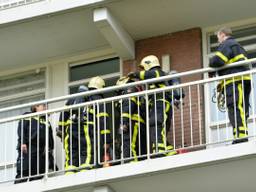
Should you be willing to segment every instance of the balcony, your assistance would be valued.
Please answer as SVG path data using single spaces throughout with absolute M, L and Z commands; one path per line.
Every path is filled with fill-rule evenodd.
M 28 5 L 29 4 L 36 3 L 41 1 L 45 1 L 43 0 L 27 0 L 29 1 L 23 0 L 1 0 L 0 3 L 0 10 L 8 9 L 13 8 L 20 6 Z
M 15 109 L 33 106 L 42 103 L 46 104 L 48 109 L 44 111 L 35 113 L 9 117 L 0 120 L 1 137 L 0 141 L 1 151 L 0 163 L 1 167 L 0 176 L 1 190 L 8 191 L 29 190 L 33 187 L 33 191 L 132 191 L 167 191 L 171 189 L 175 191 L 226 191 L 254 191 L 253 179 L 255 174 L 256 143 L 255 88 L 255 70 L 254 65 L 256 58 L 247 61 L 237 62 L 231 66 L 249 65 L 249 71 L 219 77 L 207 78 L 151 90 L 147 89 L 150 84 L 158 82 L 165 82 L 178 77 L 182 78 L 205 75 L 216 70 L 208 68 L 174 74 L 155 79 L 131 83 L 120 86 L 108 87 L 101 90 L 95 90 L 13 107 L 0 109 L 0 113 L 6 113 Z M 55 159 L 53 164 L 58 166 L 59 170 L 54 166 L 52 170 L 47 168 L 41 175 L 43 179 L 15 185 L 12 184 L 15 179 L 16 171 L 17 143 L 17 129 L 19 121 L 21 128 L 25 126 L 20 122 L 31 121 L 45 116 L 46 128 L 50 123 L 53 129 L 54 147 L 52 154 Z M 145 106 L 151 106 L 158 96 L 164 97 L 169 94 L 172 107 L 171 127 L 164 126 L 163 132 L 167 141 L 164 152 L 157 147 L 152 151 L 152 142 L 158 146 L 158 140 L 153 141 L 149 133 L 157 129 L 157 124 L 153 128 L 149 126 L 149 107 L 145 107 L 145 126 L 146 134 L 142 137 L 142 126 L 138 130 L 139 138 L 137 142 L 139 149 L 137 153 L 138 162 L 129 162 L 136 159 L 131 146 L 127 155 L 124 151 L 124 131 L 119 129 L 123 122 L 117 111 L 122 115 L 122 107 L 116 111 L 116 103 L 123 104 L 124 100 L 129 102 L 129 108 L 134 97 L 145 102 Z M 104 117 L 103 126 L 94 123 L 90 138 L 94 138 L 91 148 L 94 155 L 90 165 L 93 169 L 69 175 L 63 175 L 68 172 L 65 168 L 65 153 L 60 139 L 64 142 L 64 125 L 59 125 L 59 120 L 67 111 L 72 117 L 76 110 L 79 117 L 85 109 L 97 109 L 101 108 L 110 115 Z M 248 121 L 249 134 L 247 138 L 250 141 L 232 145 L 233 139 L 232 128 L 227 117 L 227 111 L 220 112 L 216 102 L 210 98 L 206 94 L 210 87 L 215 86 L 221 81 L 227 81 L 239 77 L 243 79 L 248 74 L 251 78 L 250 111 Z M 98 100 L 85 102 L 59 108 L 54 107 L 54 103 L 73 98 L 98 94 L 113 93 L 126 87 L 143 86 L 143 91 L 110 97 Z M 106 143 L 108 126 L 110 130 L 110 148 L 112 152 L 112 157 L 109 161 L 102 158 L 107 153 L 103 147 Z M 174 96 L 175 90 L 187 95 L 177 100 L 179 107 L 174 107 L 175 100 Z M 45 141 L 49 141 L 50 129 L 45 129 Z M 55 133 L 55 127 L 60 128 L 62 134 L 58 138 Z M 49 153 L 45 153 L 45 166 L 49 165 Z M 146 140 L 145 153 L 142 152 L 142 138 Z M 97 116 L 94 112 L 93 119 L 100 123 L 101 116 Z M 84 168 L 81 162 L 78 167 L 69 170 L 76 171 Z M 45 150 L 50 151 L 49 142 L 45 142 Z M 176 155 L 166 156 L 164 155 L 177 151 Z M 210 120 L 213 114 L 217 117 L 214 122 Z M 129 145 L 132 146 L 133 142 L 130 135 Z M 28 178 L 32 178 L 40 174 L 29 175 Z M 86 110 L 85 116 L 88 117 L 90 111 Z M 173 149 L 166 148 L 167 145 L 172 145 Z M 113 164 L 111 166 L 100 168 L 107 164 Z M 132 130 L 131 124 L 127 129 Z M 81 124 L 77 126 L 82 129 Z M 119 138 L 119 143 L 115 140 Z M 70 127 L 74 126 L 71 122 Z M 29 142 L 28 146 L 33 145 Z M 224 90 L 224 99 L 226 94 Z
M 51 13 L 70 9 L 78 7 L 91 5 L 96 4 L 100 2 L 103 2 L 105 0 L 90 0 L 71 2 L 67 1 L 53 0 L 54 1 L 48 0 L 1 0 L 0 3 L 0 11 L 5 11 L 5 14 L 12 14 L 14 9 L 15 12 L 19 7 L 21 11 L 25 9 L 27 13 L 23 15 L 24 16 L 18 14 L 16 17 L 16 20 L 9 21 L 9 22 L 13 22 L 17 20 L 23 19 L 35 16 L 38 16 Z M 37 15 L 33 15 L 32 9 L 40 10 L 41 11 L 37 11 Z

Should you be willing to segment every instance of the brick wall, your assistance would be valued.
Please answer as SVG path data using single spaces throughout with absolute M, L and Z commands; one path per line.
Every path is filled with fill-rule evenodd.
M 201 28 L 193 28 L 185 31 L 177 32 L 155 37 L 140 40 L 136 42 L 136 56 L 135 60 L 125 61 L 123 67 L 123 74 L 127 74 L 129 72 L 138 70 L 137 66 L 142 58 L 151 54 L 158 56 L 159 59 L 166 54 L 170 55 L 170 68 L 179 72 L 190 71 L 190 70 L 202 68 L 202 46 Z M 200 144 L 200 142 L 204 142 L 204 130 L 203 91 L 203 87 L 193 86 L 195 87 L 190 87 L 190 92 L 188 87 L 184 89 L 186 94 L 184 102 L 183 110 L 178 109 L 174 109 L 174 121 L 175 125 L 168 134 L 168 141 L 178 146 L 182 145 L 183 140 L 187 146 Z M 187 82 L 201 79 L 202 75 L 191 76 L 182 78 L 182 82 Z M 175 137 L 171 134 L 175 131 Z M 183 118 L 183 126 L 181 124 Z M 192 137 L 191 134 L 191 128 L 192 130 Z M 198 103 L 198 97 L 200 101 Z M 200 140 L 200 135 L 202 135 Z
M 188 30 L 155 37 L 150 38 L 137 41 L 135 45 L 136 47 L 136 56 L 135 61 L 124 61 L 123 72 L 125 74 L 130 71 L 136 70 L 136 67 L 139 63 L 142 58 L 148 55 L 152 54 L 157 56 L 161 59 L 162 55 L 169 54 L 171 58 L 171 69 L 173 69 L 181 72 L 184 71 L 188 71 L 193 69 L 197 69 L 202 67 L 202 62 L 201 39 L 201 32 L 200 28 L 196 28 Z

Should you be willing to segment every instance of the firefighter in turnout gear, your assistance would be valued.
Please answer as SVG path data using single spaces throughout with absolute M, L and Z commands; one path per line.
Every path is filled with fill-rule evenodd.
M 99 161 L 103 163 L 103 167 L 110 165 L 108 160 L 111 160 L 111 150 L 110 146 L 111 140 L 111 131 L 108 125 L 109 119 L 109 115 L 106 110 L 106 103 L 96 103 L 98 104 L 91 105 L 86 108 L 85 123 L 84 128 L 86 135 L 86 163 L 84 166 L 85 169 L 89 169 L 93 168 L 93 166 L 97 167 L 101 166 L 98 163 Z M 101 89 L 106 86 L 104 81 L 101 77 L 97 76 L 90 79 L 88 86 L 89 90 L 96 90 Z M 99 93 L 100 94 L 89 95 L 89 101 L 93 101 L 103 99 L 103 95 Z M 99 149 L 100 157 L 97 156 L 97 152 Z M 96 151 L 93 149 L 96 148 Z M 98 140 L 99 137 L 99 142 Z
M 251 79 L 250 75 L 243 75 L 221 81 L 218 87 L 218 91 L 225 95 L 226 95 L 226 104 L 228 111 L 229 120 L 232 125 L 234 138 L 233 144 L 248 141 L 247 137 L 248 133 L 247 120 L 249 116 L 249 99 L 251 88 Z M 224 27 L 217 31 L 218 40 L 220 44 L 214 57 L 210 61 L 210 66 L 215 68 L 224 66 L 238 61 L 247 60 L 247 54 L 243 47 L 232 37 L 232 32 L 230 28 Z M 218 73 L 220 76 L 225 75 L 241 72 L 249 70 L 248 66 L 238 66 L 240 67 L 235 67 L 219 70 Z
M 85 164 L 86 158 L 86 133 L 84 129 L 84 118 L 85 110 L 84 106 L 79 108 L 75 108 L 65 111 L 60 114 L 59 122 L 59 126 L 57 131 L 57 135 L 63 140 L 65 152 L 66 159 L 65 160 L 65 165 L 66 175 L 74 173 L 78 171 L 78 168 Z M 66 106 L 68 106 L 83 103 L 88 101 L 88 99 L 85 95 L 80 97 L 70 99 L 66 102 Z M 88 87 L 81 85 L 78 90 L 78 92 L 83 92 L 88 91 Z
M 139 156 L 146 154 L 146 137 L 145 114 L 145 105 L 144 98 L 140 97 L 131 97 L 129 98 L 121 99 L 118 103 L 117 107 L 120 114 L 120 127 L 119 134 L 123 135 L 123 139 L 122 144 L 123 142 L 122 150 L 123 158 L 126 159 L 126 162 L 131 162 L 129 161 L 135 162 L 139 160 Z M 143 89 L 139 86 L 135 86 L 133 87 L 129 87 L 118 91 L 118 95 L 123 95 L 141 91 Z M 118 85 L 122 85 L 133 82 L 135 81 L 126 76 L 119 79 L 116 84 Z
M 170 118 L 172 110 L 171 105 L 168 94 L 156 93 L 158 94 L 149 96 L 149 115 L 150 137 L 152 145 L 152 149 L 153 153 L 160 153 L 166 156 L 175 155 L 177 151 L 173 151 L 173 146 L 167 143 L 166 132 L 170 127 L 170 123 L 171 119 Z M 159 61 L 157 57 L 153 55 L 151 55 L 142 59 L 140 65 L 143 69 L 142 71 L 128 74 L 129 78 L 135 78 L 143 80 L 165 76 L 165 72 L 161 69 Z M 169 84 L 165 82 L 156 82 L 158 83 L 153 83 L 149 85 L 149 89 L 153 89 L 166 87 Z

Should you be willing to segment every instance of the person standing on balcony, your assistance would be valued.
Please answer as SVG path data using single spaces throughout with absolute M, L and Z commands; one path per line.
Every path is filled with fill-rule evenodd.
M 242 76 L 237 76 L 233 78 L 223 80 L 218 86 L 218 91 L 221 93 L 226 95 L 226 104 L 228 111 L 229 120 L 232 125 L 234 138 L 233 144 L 248 141 L 248 133 L 247 120 L 249 116 L 249 100 L 251 88 L 250 75 L 244 75 Z M 232 37 L 232 30 L 227 27 L 223 27 L 217 31 L 217 37 L 220 44 L 214 56 L 210 60 L 210 67 L 216 68 L 224 66 L 240 61 L 247 60 L 247 54 L 243 47 Z M 219 70 L 218 73 L 219 76 L 226 75 L 241 72 L 249 70 L 248 66 L 238 66 L 240 67 L 235 67 L 224 69 Z
M 166 130 L 170 128 L 171 116 L 172 111 L 171 108 L 171 102 L 169 101 L 168 94 L 158 93 L 155 95 L 149 95 L 149 114 L 150 138 L 151 140 L 153 153 L 162 153 L 158 156 L 166 155 L 165 156 L 175 155 L 177 151 L 173 151 L 173 146 L 167 143 Z M 133 72 L 128 74 L 129 77 L 138 79 L 143 80 L 161 77 L 167 74 L 161 69 L 159 60 L 155 55 L 150 55 L 143 58 L 140 64 L 140 66 L 143 70 L 139 72 Z M 167 82 L 157 82 L 149 85 L 149 89 L 163 88 L 167 86 Z
M 46 122 L 46 115 L 37 115 L 39 116 L 34 116 L 23 119 L 19 121 L 18 128 L 18 144 L 17 146 L 18 154 L 16 170 L 17 172 L 16 179 L 14 183 L 16 184 L 24 182 L 29 181 L 40 179 L 44 176 L 36 176 L 44 173 L 46 169 L 45 164 L 46 153 L 48 152 L 49 156 L 49 168 L 52 169 L 54 168 L 54 162 L 52 152 L 54 148 L 53 136 L 51 127 L 50 122 Z M 31 112 L 27 112 L 24 114 L 29 114 L 37 112 L 43 112 L 46 108 L 44 104 L 40 104 L 31 107 Z M 46 131 L 48 131 L 48 143 L 49 149 L 46 149 Z
M 59 136 L 63 141 L 65 152 L 65 165 L 66 175 L 72 174 L 79 171 L 79 167 L 83 165 L 86 160 L 86 133 L 84 129 L 84 116 L 86 112 L 84 106 L 79 108 L 75 108 L 65 111 L 60 114 L 59 122 L 59 126 L 57 132 L 57 136 Z M 82 97 L 72 98 L 67 101 L 66 106 L 70 106 L 72 105 L 84 103 L 88 101 L 88 97 L 84 96 L 80 96 Z M 78 89 L 79 93 L 88 91 L 89 90 L 86 86 L 82 85 Z
M 109 160 L 111 160 L 111 150 L 110 146 L 111 140 L 111 131 L 108 126 L 109 126 L 109 115 L 106 110 L 106 103 L 95 103 L 86 107 L 86 113 L 84 117 L 85 123 L 84 128 L 86 136 L 86 159 L 85 163 L 81 167 L 86 170 L 101 166 L 97 163 L 99 162 L 103 163 L 103 167 L 105 166 L 109 166 Z M 101 77 L 97 76 L 90 79 L 88 86 L 89 90 L 99 90 L 105 87 L 105 81 Z M 93 101 L 100 100 L 104 98 L 102 93 L 98 93 L 89 96 L 89 101 Z M 97 153 L 98 151 L 101 157 L 98 157 Z
M 123 145 L 121 153 L 123 154 L 123 158 L 126 159 L 125 162 L 136 162 L 140 159 L 139 155 L 146 155 L 146 136 L 145 113 L 145 103 L 143 98 L 134 96 L 133 97 L 122 99 L 118 102 L 117 108 L 121 115 L 119 133 L 123 135 L 123 139 L 122 143 Z M 135 86 L 133 87 L 129 87 L 124 89 L 117 92 L 118 95 L 123 95 L 138 92 L 143 90 L 140 86 Z M 124 76 L 117 81 L 116 85 L 123 85 L 129 83 L 136 82 L 128 77 Z

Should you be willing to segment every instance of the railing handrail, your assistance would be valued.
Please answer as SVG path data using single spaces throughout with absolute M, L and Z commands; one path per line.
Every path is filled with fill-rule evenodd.
M 87 96 L 96 94 L 100 93 L 104 93 L 117 90 L 124 89 L 130 87 L 136 86 L 137 85 L 148 84 L 156 82 L 164 81 L 176 78 L 192 75 L 214 72 L 220 70 L 228 68 L 242 66 L 251 64 L 254 62 L 256 62 L 256 58 L 252 58 L 252 59 L 245 60 L 237 62 L 218 68 L 212 68 L 210 67 L 192 70 L 191 71 L 181 72 L 160 77 L 151 79 L 134 82 L 128 84 L 111 86 L 96 90 L 93 90 L 85 92 L 73 94 L 57 97 L 29 103 L 4 108 L 0 109 L 0 113 L 8 111 L 10 111 L 22 108 L 29 107 L 36 105 L 43 104 L 49 104 L 54 102 L 58 102 L 72 98 L 75 98 L 83 96 Z
M 102 103 L 111 102 L 131 97 L 137 97 L 142 96 L 147 94 L 148 95 L 161 92 L 173 90 L 185 87 L 196 85 L 205 84 L 230 78 L 238 76 L 248 75 L 249 74 L 256 73 L 256 69 L 252 69 L 254 70 L 240 72 L 238 73 L 220 76 L 211 78 L 194 81 L 183 83 L 176 85 L 160 88 L 150 90 L 146 90 L 139 92 L 138 92 L 122 95 L 111 97 L 105 98 L 98 100 L 90 101 L 83 103 L 67 106 L 60 107 L 52 109 L 48 109 L 44 111 L 40 112 L 25 114 L 17 116 L 0 119 L 0 124 L 16 120 L 18 120 L 26 118 L 31 118 L 35 116 L 45 115 L 67 110 L 74 109 L 82 107 L 89 106 Z
M 14 1 L 3 3 L 0 4 L 0 11 L 2 11 L 8 9 L 14 8 L 22 6 L 25 6 L 31 4 L 38 3 L 42 1 L 47 1 L 45 0 L 34 0 L 29 2 L 22 0 L 24 1 L 20 0 L 15 0 L 17 1 Z

